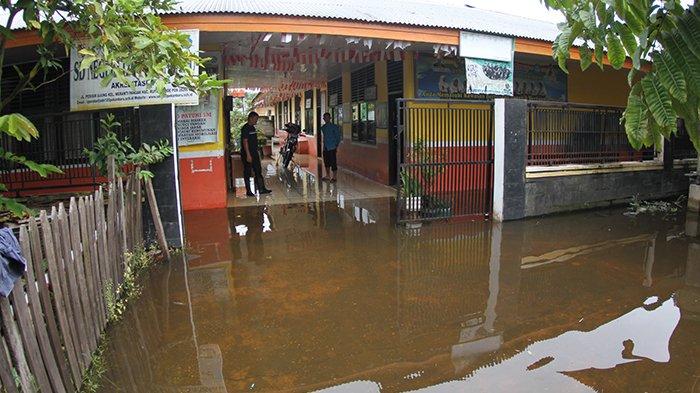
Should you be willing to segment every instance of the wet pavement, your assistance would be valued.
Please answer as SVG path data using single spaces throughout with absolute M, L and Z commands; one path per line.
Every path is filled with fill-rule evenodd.
M 648 216 L 628 217 L 619 209 L 595 211 L 500 224 L 488 222 L 436 222 L 413 230 L 395 226 L 392 199 L 347 200 L 337 193 L 335 201 L 271 205 L 191 212 L 186 215 L 187 257 L 156 268 L 147 279 L 142 297 L 128 310 L 123 323 L 112 330 L 103 391 L 156 392 L 387 392 L 410 391 L 441 392 L 700 392 L 700 240 L 697 236 L 697 216 L 681 214 L 665 218 Z

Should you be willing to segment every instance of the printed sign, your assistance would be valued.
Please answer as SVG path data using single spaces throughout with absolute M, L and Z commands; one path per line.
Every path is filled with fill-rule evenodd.
M 185 146 L 198 144 L 213 143 L 218 142 L 218 123 L 219 103 L 218 94 L 214 93 L 210 93 L 201 99 L 199 105 L 191 106 L 176 106 L 176 127 L 178 143 L 179 146 Z
M 135 87 L 133 88 L 114 79 L 106 87 L 101 85 L 102 79 L 105 75 L 96 73 L 98 66 L 97 62 L 93 63 L 90 67 L 81 71 L 80 66 L 83 57 L 73 47 L 70 58 L 71 63 L 70 84 L 70 107 L 71 111 L 126 107 L 146 105 L 173 103 L 181 105 L 197 105 L 199 96 L 195 93 L 183 88 L 175 87 L 169 84 L 166 87 L 166 93 L 163 97 L 154 89 L 147 87 L 145 83 L 137 78 L 132 78 Z M 182 30 L 189 35 L 192 43 L 190 49 L 194 54 L 199 52 L 199 30 Z
M 555 64 L 537 64 L 515 63 L 514 96 L 520 98 L 553 101 L 567 101 L 567 75 Z
M 417 98 L 424 98 L 455 99 L 469 98 L 466 93 L 466 81 L 464 63 L 463 59 L 454 57 L 438 59 L 428 56 L 422 56 L 415 60 L 417 88 Z
M 466 84 L 466 94 L 482 94 L 508 96 L 513 96 L 513 63 L 493 60 L 465 58 Z

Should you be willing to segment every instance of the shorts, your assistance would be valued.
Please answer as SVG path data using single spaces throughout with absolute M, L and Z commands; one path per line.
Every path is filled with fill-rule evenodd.
M 334 149 L 330 150 L 324 150 L 323 153 L 323 157 L 324 165 L 326 168 L 330 168 L 334 171 L 337 171 L 337 149 Z

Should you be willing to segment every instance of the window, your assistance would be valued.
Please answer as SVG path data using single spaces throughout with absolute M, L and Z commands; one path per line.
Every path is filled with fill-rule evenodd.
M 294 119 L 296 124 L 301 124 L 301 97 L 296 95 L 293 99 L 294 103 Z
M 314 135 L 314 123 L 313 114 L 314 110 L 313 105 L 313 93 L 310 89 L 304 93 L 304 105 L 305 127 L 304 132 L 308 135 Z
M 283 104 L 283 125 L 284 125 L 290 122 L 289 115 L 290 114 L 289 107 L 289 101 L 284 101 Z
M 376 144 L 376 128 L 375 115 L 376 93 L 376 87 L 374 79 L 374 63 L 368 66 L 352 72 L 351 77 L 352 124 L 352 137 L 353 141 L 371 144 Z
M 343 112 L 342 107 L 343 107 L 342 84 L 342 79 L 340 77 L 328 82 L 328 107 L 332 117 L 334 123 L 338 125 L 342 125 L 343 119 Z

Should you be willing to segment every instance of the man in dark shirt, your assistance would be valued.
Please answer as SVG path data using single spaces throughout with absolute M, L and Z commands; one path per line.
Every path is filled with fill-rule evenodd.
M 272 191 L 266 188 L 262 174 L 261 160 L 258 147 L 257 132 L 254 126 L 256 126 L 259 116 L 255 111 L 249 113 L 247 123 L 241 129 L 241 156 L 244 167 L 243 176 L 245 184 L 247 196 L 256 196 L 251 189 L 250 183 L 251 171 L 254 172 L 255 187 L 260 194 L 267 194 Z

